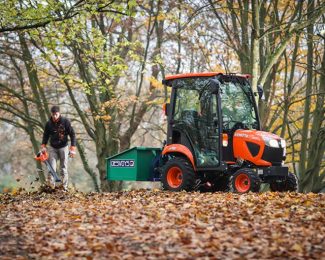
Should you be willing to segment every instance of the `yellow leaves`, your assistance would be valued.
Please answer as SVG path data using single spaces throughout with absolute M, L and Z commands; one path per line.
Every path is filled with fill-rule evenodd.
M 164 89 L 164 86 L 161 81 L 160 81 L 153 77 L 151 77 L 147 80 L 149 80 L 151 87 L 151 88 L 155 89 L 160 90 Z
M 12 106 L 13 105 L 18 103 L 19 101 L 18 97 L 15 97 L 14 94 L 11 93 L 6 91 L 2 91 L 0 94 L 0 102 L 3 103 L 7 104 Z
M 81 219 L 81 216 L 77 215 L 71 215 L 70 218 L 74 220 L 78 220 Z
M 308 199 L 304 201 L 303 201 L 302 205 L 306 207 L 310 207 L 313 206 L 313 201 L 309 199 Z
M 286 209 L 280 212 L 276 212 L 273 216 L 276 218 L 285 218 L 289 217 L 290 213 L 290 209 Z
M 302 246 L 296 243 L 290 248 L 290 249 L 294 251 L 300 252 L 299 253 L 303 251 L 303 248 L 301 247 Z
M 149 105 L 160 105 L 164 104 L 165 100 L 164 102 L 164 98 L 157 98 L 151 101 L 147 101 L 146 104 Z
M 215 64 L 215 65 L 212 70 L 218 72 L 224 73 L 225 72 L 223 67 L 219 64 Z
M 166 19 L 167 15 L 163 13 L 160 13 L 158 14 L 156 19 L 159 21 L 162 21 Z
M 95 120 L 101 120 L 107 122 L 109 122 L 111 120 L 111 116 L 107 115 L 97 115 L 96 117 L 95 115 Z

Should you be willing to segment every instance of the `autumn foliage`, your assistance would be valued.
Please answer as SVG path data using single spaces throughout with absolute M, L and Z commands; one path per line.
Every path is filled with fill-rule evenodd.
M 97 259 L 101 258 L 114 259 L 195 259 L 199 258 L 240 259 L 264 259 L 277 258 L 304 259 L 308 258 L 321 259 L 325 257 L 324 224 L 325 194 L 269 193 L 255 194 L 251 193 L 242 195 L 227 193 L 174 193 L 157 190 L 151 191 L 142 190 L 129 192 L 81 194 L 82 193 L 66 194 L 59 192 L 10 195 L 8 194 L 0 195 L 0 259 L 26 258 L 70 258 Z

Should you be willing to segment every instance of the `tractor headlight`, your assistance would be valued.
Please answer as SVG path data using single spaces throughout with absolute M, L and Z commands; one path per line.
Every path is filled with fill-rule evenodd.
M 263 136 L 263 138 L 265 142 L 266 145 L 273 148 L 279 148 L 279 141 L 275 139 L 269 137 Z
M 278 141 L 274 139 L 270 139 L 268 143 L 269 146 L 275 148 L 279 148 L 279 142 Z

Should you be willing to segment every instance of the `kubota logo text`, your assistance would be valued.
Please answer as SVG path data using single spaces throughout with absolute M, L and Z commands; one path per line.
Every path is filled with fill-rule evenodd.
M 112 167 L 134 167 L 135 163 L 134 160 L 111 160 L 110 165 Z

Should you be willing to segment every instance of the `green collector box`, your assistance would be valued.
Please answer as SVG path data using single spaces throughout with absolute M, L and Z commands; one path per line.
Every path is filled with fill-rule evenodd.
M 155 158 L 161 154 L 161 148 L 147 147 L 134 147 L 130 149 L 110 157 L 106 159 L 107 179 L 114 181 L 152 181 L 153 175 L 153 169 L 152 165 Z

